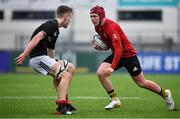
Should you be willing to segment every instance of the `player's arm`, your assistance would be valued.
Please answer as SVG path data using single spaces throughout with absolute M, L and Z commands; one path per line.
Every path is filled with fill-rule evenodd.
M 108 30 L 107 36 L 108 35 L 109 36 L 112 41 L 112 42 L 114 49 L 114 55 L 113 60 L 110 67 L 106 70 L 105 74 L 106 76 L 110 76 L 115 69 L 121 57 L 122 53 L 122 48 L 121 39 L 119 34 L 117 30 L 113 29 L 112 29 Z
M 32 38 L 32 39 L 28 44 L 24 51 L 23 50 L 23 54 L 22 52 L 17 58 L 14 59 L 17 61 L 15 61 L 17 65 L 23 64 L 21 63 L 25 60 L 26 56 L 28 56 L 34 47 L 39 43 L 41 39 L 43 39 L 45 35 L 43 31 L 40 32 Z
M 47 55 L 52 58 L 56 57 L 55 56 L 55 50 L 53 49 L 47 48 Z
M 121 39 L 118 33 L 114 32 L 111 36 L 112 42 L 114 49 L 114 56 L 111 66 L 111 68 L 115 69 L 121 57 L 122 53 L 122 48 Z

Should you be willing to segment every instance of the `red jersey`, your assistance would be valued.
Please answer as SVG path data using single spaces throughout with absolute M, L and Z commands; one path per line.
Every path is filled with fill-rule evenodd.
M 126 58 L 134 56 L 137 54 L 135 49 L 134 49 L 132 45 L 129 41 L 125 34 L 121 28 L 118 24 L 111 20 L 106 18 L 103 26 L 96 26 L 95 28 L 96 32 L 100 35 L 103 42 L 110 48 L 111 48 L 112 52 L 114 53 L 114 57 L 111 66 L 114 70 L 122 56 L 123 59 L 124 58 Z

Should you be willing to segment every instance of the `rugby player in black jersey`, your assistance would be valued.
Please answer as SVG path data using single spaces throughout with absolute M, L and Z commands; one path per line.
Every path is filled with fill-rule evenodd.
M 68 90 L 72 77 L 75 67 L 72 63 L 68 62 L 65 60 L 56 60 L 54 59 L 55 55 L 55 44 L 59 34 L 59 29 L 60 27 L 67 28 L 70 22 L 73 13 L 73 9 L 67 6 L 63 5 L 57 8 L 56 13 L 56 18 L 52 20 L 49 20 L 39 26 L 33 33 L 30 41 L 24 51 L 15 59 L 17 61 L 15 61 L 17 65 L 21 65 L 27 56 L 30 56 L 30 64 L 34 70 L 44 75 L 50 75 L 52 76 L 54 80 L 53 81 L 56 88 L 58 92 L 58 97 L 56 101 L 57 106 L 58 105 L 56 110 L 56 114 L 72 114 L 72 112 L 76 110 L 68 101 L 67 94 L 68 94 Z

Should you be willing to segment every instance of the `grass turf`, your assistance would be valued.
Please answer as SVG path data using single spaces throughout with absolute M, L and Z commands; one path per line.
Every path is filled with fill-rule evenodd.
M 55 103 L 56 93 L 54 89 L 53 89 L 51 77 L 47 76 L 47 77 L 37 74 L 0 74 L 0 118 L 60 118 L 123 118 L 180 118 L 180 111 L 168 111 L 163 99 L 159 96 L 153 93 L 146 90 L 139 88 L 131 79 L 129 75 L 123 74 L 114 74 L 110 77 L 117 94 L 120 98 L 122 103 L 122 107 L 108 111 L 104 110 L 104 106 L 109 102 L 108 96 L 105 91 L 100 84 L 95 74 L 91 74 L 75 74 L 73 78 L 69 92 L 70 100 L 77 109 L 76 114 L 70 115 L 62 115 L 58 116 L 54 115 L 54 112 L 56 107 Z M 146 78 L 154 81 L 164 88 L 170 88 L 176 105 L 176 109 L 180 108 L 180 86 L 179 88 L 180 80 L 180 75 L 159 75 L 156 74 L 152 75 L 146 75 Z

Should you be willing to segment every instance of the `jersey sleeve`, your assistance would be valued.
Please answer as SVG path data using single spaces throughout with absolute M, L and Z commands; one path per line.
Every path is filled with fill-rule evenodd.
M 49 21 L 45 23 L 44 22 L 42 29 L 42 30 L 45 34 L 45 37 L 47 37 L 54 33 L 56 31 L 56 27 L 54 23 L 50 21 Z
M 108 28 L 107 34 L 109 37 L 113 45 L 114 53 L 113 62 L 112 60 L 111 68 L 115 69 L 121 57 L 122 53 L 122 47 L 121 38 L 117 29 L 112 26 L 111 28 Z

